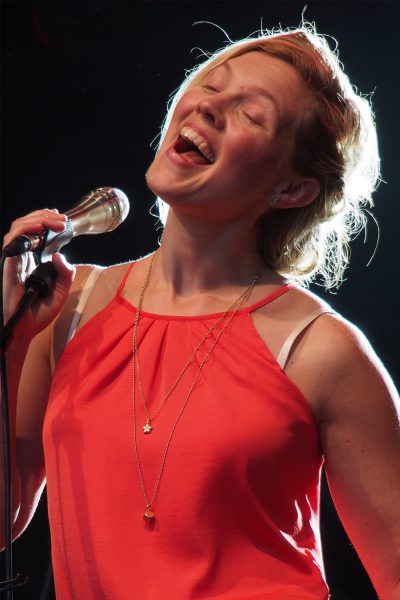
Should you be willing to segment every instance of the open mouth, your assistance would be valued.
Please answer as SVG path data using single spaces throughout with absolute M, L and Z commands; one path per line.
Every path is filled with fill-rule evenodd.
M 178 139 L 174 146 L 175 151 L 179 154 L 184 156 L 188 159 L 197 164 L 204 165 L 208 165 L 213 164 L 199 149 L 193 142 L 179 135 Z
M 199 133 L 188 126 L 184 126 L 181 131 L 174 145 L 174 149 L 176 153 L 184 157 L 188 160 L 199 165 L 209 165 L 214 163 L 215 159 L 214 153 L 208 141 Z

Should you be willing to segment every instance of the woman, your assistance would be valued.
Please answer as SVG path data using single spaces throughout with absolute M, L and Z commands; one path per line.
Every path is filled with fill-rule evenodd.
M 323 600 L 327 598 L 318 531 L 319 476 L 323 458 L 333 497 L 341 518 L 382 600 L 400 599 L 399 462 L 398 400 L 388 375 L 359 331 L 301 286 L 320 273 L 329 287 L 339 282 L 347 261 L 346 244 L 352 230 L 362 225 L 361 203 L 369 200 L 378 175 L 375 133 L 369 105 L 355 93 L 324 40 L 306 28 L 236 43 L 210 58 L 184 82 L 170 107 L 158 152 L 146 175 L 149 188 L 157 195 L 165 227 L 159 251 L 131 264 L 102 269 L 85 266 L 74 269 L 58 254 L 52 259 L 59 274 L 52 298 L 31 311 L 11 341 L 10 391 L 17 416 L 14 461 L 15 536 L 29 524 L 46 477 L 57 597 L 118 600 L 128 598 Z M 42 209 L 14 222 L 5 243 L 26 232 L 64 229 L 65 215 Z M 11 312 L 21 294 L 17 263 L 9 260 L 7 314 Z M 37 381 L 35 399 L 30 392 L 32 377 Z

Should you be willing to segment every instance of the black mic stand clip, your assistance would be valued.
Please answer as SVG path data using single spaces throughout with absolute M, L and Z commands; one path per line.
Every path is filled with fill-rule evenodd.
M 14 314 L 5 325 L 1 333 L 1 337 L 0 348 L 4 353 L 13 330 L 15 326 L 29 307 L 30 307 L 37 298 L 45 298 L 50 292 L 57 277 L 57 274 L 51 260 L 52 255 L 57 252 L 73 238 L 73 227 L 71 221 L 67 220 L 64 231 L 60 232 L 55 232 L 50 230 L 46 230 L 41 240 L 41 247 L 33 251 L 37 264 L 37 266 L 25 281 L 25 292 L 19 303 L 17 308 Z M 7 253 L 7 256 L 13 256 L 12 250 Z M 12 247 L 12 243 L 7 247 Z

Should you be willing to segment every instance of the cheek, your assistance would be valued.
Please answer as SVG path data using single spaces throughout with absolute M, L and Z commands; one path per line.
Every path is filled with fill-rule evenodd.
M 171 123 L 179 121 L 184 118 L 189 114 L 193 112 L 196 108 L 201 99 L 198 91 L 194 90 L 190 91 L 190 90 L 181 97 L 176 106 L 173 115 Z
M 238 140 L 233 140 L 231 145 L 225 148 L 224 159 L 221 163 L 221 175 L 219 178 L 219 184 L 223 187 L 225 186 L 236 189 L 239 193 L 252 190 L 265 192 L 268 188 L 276 183 L 282 177 L 282 155 L 281 151 L 268 141 L 254 144 L 254 139 Z
M 265 170 L 269 166 L 275 166 L 277 156 L 273 144 L 263 136 L 263 139 L 260 139 L 260 134 L 256 132 L 247 132 L 246 135 L 241 134 L 231 135 L 229 139 L 226 139 L 223 150 L 226 160 L 231 162 L 234 168 L 246 171 L 256 172 L 260 169 Z

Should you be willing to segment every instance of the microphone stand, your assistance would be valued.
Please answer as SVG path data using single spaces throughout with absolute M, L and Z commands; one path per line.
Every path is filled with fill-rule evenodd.
M 13 576 L 12 546 L 12 498 L 9 415 L 6 355 L 7 346 L 16 325 L 27 311 L 38 298 L 45 298 L 50 292 L 57 277 L 56 271 L 50 259 L 52 254 L 56 252 L 72 238 L 73 232 L 71 223 L 67 222 L 65 230 L 59 234 L 48 230 L 45 235 L 45 244 L 41 250 L 35 254 L 39 264 L 27 279 L 25 283 L 25 292 L 19 303 L 15 312 L 5 325 L 3 325 L 3 304 L 1 300 L 0 313 L 1 324 L 0 343 L 0 360 L 2 399 L 2 420 L 4 444 L 4 500 L 5 512 L 4 517 L 5 539 L 5 579 L 0 581 L 0 593 L 5 592 L 7 600 L 13 600 L 13 590 L 17 587 L 24 585 L 28 580 L 19 581 L 20 574 Z M 12 251 L 2 254 L 1 261 L 1 282 L 2 284 L 4 264 L 7 256 L 12 256 Z

